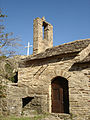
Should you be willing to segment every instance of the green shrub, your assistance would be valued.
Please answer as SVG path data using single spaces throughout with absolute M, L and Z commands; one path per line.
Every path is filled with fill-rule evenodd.
M 13 71 L 14 67 L 8 63 L 4 65 L 6 66 L 5 67 L 6 75 L 5 74 L 6 79 L 11 80 L 9 81 L 15 82 L 15 77 L 16 73 L 13 73 Z
M 5 56 L 0 56 L 0 60 L 4 60 L 8 57 Z

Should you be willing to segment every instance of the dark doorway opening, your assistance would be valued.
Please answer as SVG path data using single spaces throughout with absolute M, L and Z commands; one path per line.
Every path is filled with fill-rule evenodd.
M 27 98 L 22 98 L 22 108 L 23 108 L 30 102 L 31 102 L 32 99 L 34 99 L 34 97 L 25 97 Z
M 69 113 L 69 96 L 68 83 L 67 79 L 66 79 L 62 77 L 58 77 L 60 76 L 56 77 L 53 79 L 51 84 L 52 88 L 52 112 L 57 113 Z

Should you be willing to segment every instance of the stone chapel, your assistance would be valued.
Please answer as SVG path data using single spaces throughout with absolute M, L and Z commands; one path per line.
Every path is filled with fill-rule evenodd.
M 7 98 L 8 98 L 7 103 L 7 108 L 10 114 L 14 114 L 21 115 L 22 113 L 27 115 L 28 114 L 32 114 L 32 112 L 37 111 L 38 113 L 42 113 L 44 112 L 52 114 L 52 113 L 65 115 L 68 114 L 74 114 L 78 116 L 81 114 L 82 118 L 90 115 L 90 38 L 86 39 L 82 39 L 67 43 L 65 43 L 61 45 L 53 47 L 53 26 L 46 21 L 44 17 L 39 19 L 39 17 L 35 19 L 34 18 L 33 29 L 33 54 L 24 58 L 21 59 L 18 64 L 18 83 L 9 85 L 8 89 Z

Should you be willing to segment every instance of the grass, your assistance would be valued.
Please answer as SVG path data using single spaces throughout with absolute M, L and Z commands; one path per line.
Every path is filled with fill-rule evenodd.
M 31 118 L 27 117 L 13 117 L 9 116 L 5 117 L 0 116 L 0 120 L 33 120 Z
M 44 114 L 43 115 L 39 115 L 32 117 L 21 117 L 9 116 L 0 116 L 0 120 L 41 120 L 41 119 L 46 117 L 48 115 Z

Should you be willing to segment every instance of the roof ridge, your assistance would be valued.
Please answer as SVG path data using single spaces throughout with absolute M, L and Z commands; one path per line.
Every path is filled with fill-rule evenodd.
M 61 44 L 53 47 L 51 48 L 59 47 L 60 46 L 69 44 L 74 43 L 78 41 L 89 40 L 90 40 L 90 38 L 86 38 L 88 39 L 82 39 L 76 40 L 66 43 Z M 49 49 L 50 49 L 50 48 L 49 47 Z

